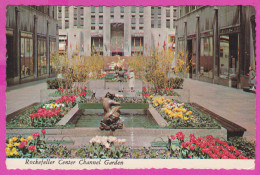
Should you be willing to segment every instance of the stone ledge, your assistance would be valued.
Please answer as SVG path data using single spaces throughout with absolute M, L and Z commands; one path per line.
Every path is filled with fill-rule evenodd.
M 166 122 L 166 120 L 164 120 L 161 116 L 156 110 L 156 109 L 153 108 L 151 104 L 150 104 L 148 109 L 151 114 L 156 122 L 160 127 L 165 127 L 170 125 Z
M 69 121 L 79 110 L 78 104 L 76 105 L 62 118 L 56 125 L 66 125 Z

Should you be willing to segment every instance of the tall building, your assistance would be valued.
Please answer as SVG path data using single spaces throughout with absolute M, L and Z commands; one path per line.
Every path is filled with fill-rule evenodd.
M 248 86 L 248 80 L 249 66 L 255 67 L 255 40 L 256 38 L 255 25 L 256 27 L 255 18 L 256 13 L 254 7 L 250 6 L 180 6 L 179 11 L 180 16 L 176 21 L 177 30 L 176 31 L 176 53 L 182 51 L 189 64 L 189 71 L 188 73 L 190 78 L 231 87 L 242 88 Z
M 106 56 L 112 56 L 117 55 L 126 56 L 130 56 L 135 53 L 139 53 L 145 55 L 149 55 L 153 49 L 165 47 L 167 48 L 174 47 L 174 41 L 175 31 L 174 22 L 178 16 L 177 7 L 138 7 L 134 6 L 116 7 L 108 7 L 102 6 L 98 7 L 68 6 L 59 6 L 57 9 L 57 13 L 59 24 L 59 50 L 62 54 L 66 49 L 69 55 L 75 53 L 79 53 L 80 55 L 89 56 L 95 54 Z
M 58 23 L 56 19 L 57 13 L 56 7 L 46 6 L 8 6 L 6 16 L 6 35 L 7 43 L 6 45 L 7 51 L 6 55 L 7 59 L 7 68 L 6 75 L 7 85 L 17 84 L 34 80 L 45 78 L 52 75 L 55 72 L 52 68 L 51 56 L 58 48 Z

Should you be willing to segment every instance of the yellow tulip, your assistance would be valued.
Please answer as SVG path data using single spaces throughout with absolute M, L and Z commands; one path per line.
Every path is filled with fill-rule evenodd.
M 188 115 L 192 114 L 192 111 L 189 111 L 185 114 Z
M 17 151 L 15 147 L 13 147 L 12 149 L 12 153 L 13 152 Z
M 184 120 L 186 121 L 190 118 L 185 117 L 184 116 Z
M 182 109 L 182 112 L 185 113 L 186 113 L 187 110 L 186 109 Z
M 9 139 L 9 144 L 12 144 L 13 143 L 13 139 Z
M 6 152 L 10 152 L 10 148 L 8 147 L 6 147 L 5 150 Z
M 13 137 L 13 141 L 17 141 L 17 137 Z
M 7 148 L 8 147 L 10 148 L 14 146 L 11 144 L 7 144 Z
M 14 147 L 15 146 L 19 147 L 20 146 L 20 142 L 18 143 L 14 143 Z
M 33 141 L 33 137 L 32 136 L 28 136 L 28 138 L 27 139 L 31 141 L 32 139 Z
M 20 154 L 16 151 L 12 153 L 16 155 L 16 156 Z
M 10 150 L 9 152 L 6 152 L 7 157 L 8 156 L 12 155 L 11 154 Z
M 25 140 L 22 136 L 20 139 L 21 142 Z

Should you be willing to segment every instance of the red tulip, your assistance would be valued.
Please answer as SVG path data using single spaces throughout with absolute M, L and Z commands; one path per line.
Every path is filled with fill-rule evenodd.
M 44 129 L 42 129 L 41 132 L 42 134 L 46 134 L 46 130 Z

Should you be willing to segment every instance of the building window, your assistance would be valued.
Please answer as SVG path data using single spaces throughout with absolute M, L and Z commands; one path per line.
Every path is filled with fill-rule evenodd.
M 140 6 L 142 7 L 139 7 L 139 13 L 144 13 L 144 7 Z
M 143 27 L 139 27 L 139 30 L 143 30 Z
M 80 27 L 83 27 L 84 25 L 84 18 L 80 18 Z
M 135 26 L 132 26 L 132 30 L 135 30 Z
M 110 7 L 110 13 L 114 13 L 114 7 Z
M 31 38 L 26 38 L 21 36 L 21 46 L 20 44 L 21 49 L 20 53 L 21 67 L 21 78 L 23 78 L 28 77 L 33 75 L 33 39 Z M 32 36 L 31 34 L 30 36 Z
M 60 5 L 58 8 L 58 18 L 62 18 L 62 7 Z
M 95 7 L 91 7 L 91 13 L 95 13 Z
M 111 15 L 111 19 L 114 19 L 114 15 Z
M 170 28 L 170 20 L 166 20 L 166 28 Z
M 103 30 L 103 26 L 99 26 L 99 30 Z
M 158 7 L 158 15 L 161 15 L 161 7 Z
M 124 7 L 120 7 L 120 13 L 124 13 Z
M 65 18 L 69 18 L 69 7 L 65 7 Z
M 78 23 L 77 18 L 74 18 L 74 26 L 77 26 Z
M 206 38 L 201 38 L 201 45 L 200 62 L 200 74 L 207 77 L 212 78 L 213 76 L 213 37 L 204 37 Z
M 166 18 L 170 18 L 170 10 L 166 10 Z
M 136 13 L 136 7 L 134 6 L 132 7 L 131 8 L 131 13 Z
M 151 20 L 151 28 L 154 28 L 155 27 L 154 22 L 154 20 Z
M 69 20 L 65 20 L 65 29 L 68 29 L 69 27 Z
M 99 7 L 99 13 L 103 13 L 103 7 L 101 7 L 103 6 Z
M 175 9 L 174 8 L 173 17 L 177 17 L 177 10 Z
M 123 19 L 124 19 L 124 15 L 120 15 L 120 18 Z
M 58 20 L 58 25 L 59 29 L 62 29 L 62 21 L 60 20 Z
M 84 16 L 84 7 L 80 7 L 80 16 Z
M 91 26 L 91 30 L 95 30 L 95 26 Z
M 136 24 L 136 18 L 133 18 L 132 16 L 131 20 L 131 24 Z
M 220 38 L 220 72 L 220 77 L 225 79 L 230 78 L 236 77 L 236 76 L 238 72 L 238 36 L 237 34 L 234 34 L 230 35 L 221 35 Z
M 158 20 L 158 28 L 161 28 L 161 20 Z
M 103 24 L 103 16 L 99 16 L 99 24 Z
M 47 74 L 47 52 L 46 43 L 46 39 L 40 38 L 38 38 L 38 76 L 44 75 Z
M 54 64 L 55 59 L 53 58 L 56 56 L 57 52 L 55 51 L 57 51 L 57 47 L 55 39 L 50 39 L 50 73 L 55 73 Z
M 91 16 L 91 24 L 95 24 L 95 16 Z
M 139 22 L 140 24 L 144 24 L 144 18 L 141 16 L 140 15 Z

